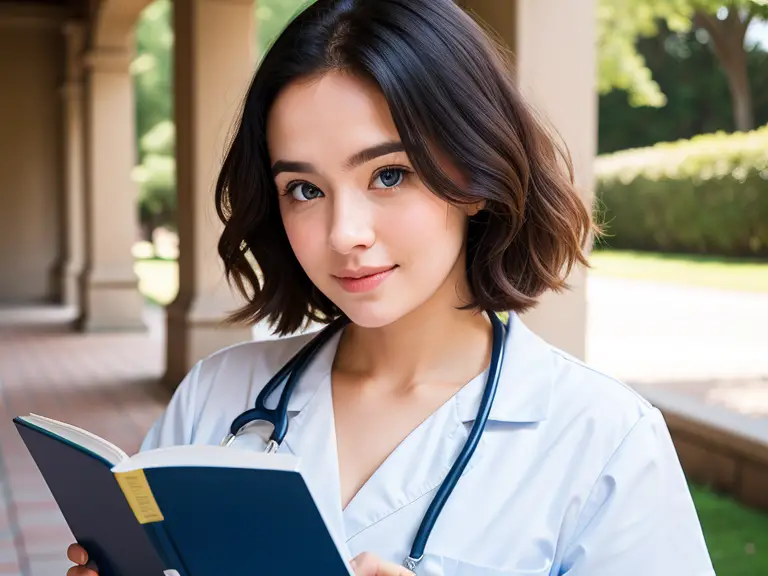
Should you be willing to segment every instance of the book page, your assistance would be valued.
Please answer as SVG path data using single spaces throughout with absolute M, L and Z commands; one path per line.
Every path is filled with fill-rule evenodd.
M 118 447 L 104 439 L 90 432 L 72 425 L 42 416 L 35 414 L 31 414 L 20 419 L 22 419 L 53 434 L 80 446 L 96 454 L 114 465 L 128 458 L 128 455 Z
M 114 473 L 161 467 L 187 467 L 191 466 L 257 469 L 267 469 L 287 471 L 298 471 L 299 458 L 290 454 L 270 454 L 232 447 L 224 447 L 216 445 L 184 445 L 167 447 L 144 451 L 129 458 L 113 468 Z

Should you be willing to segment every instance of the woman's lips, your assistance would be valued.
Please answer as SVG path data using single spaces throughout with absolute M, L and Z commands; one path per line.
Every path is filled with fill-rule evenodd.
M 343 275 L 334 276 L 344 290 L 351 293 L 360 293 L 372 291 L 387 279 L 398 266 L 392 266 L 392 267 L 370 271 L 366 270 L 361 270 L 357 272 L 348 272 Z

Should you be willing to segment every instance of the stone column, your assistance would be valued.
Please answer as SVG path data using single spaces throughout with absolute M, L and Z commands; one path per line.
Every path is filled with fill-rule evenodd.
M 80 305 L 79 281 L 83 270 L 85 255 L 84 210 L 84 171 L 85 167 L 83 151 L 84 139 L 83 116 L 83 75 L 82 64 L 85 36 L 84 24 L 76 22 L 66 23 L 63 31 L 66 39 L 65 81 L 61 90 L 64 125 L 63 130 L 63 157 L 64 211 L 64 260 L 61 270 L 62 304 L 68 307 L 75 307 Z
M 217 252 L 217 243 L 221 227 L 215 212 L 214 187 L 227 141 L 254 70 L 253 37 L 253 0 L 189 0 L 175 3 L 174 17 L 175 37 L 175 96 L 179 245 L 179 295 L 167 309 L 167 360 L 166 385 L 174 388 L 197 360 L 225 346 L 251 339 L 251 328 L 234 327 L 223 324 L 224 317 L 240 305 L 227 286 Z
M 87 267 L 83 277 L 82 315 L 81 322 L 83 329 L 90 331 L 136 330 L 145 328 L 142 320 L 143 299 L 138 290 L 138 280 L 133 269 L 132 246 L 137 237 L 137 186 L 130 176 L 136 162 L 133 85 L 129 69 L 132 54 L 126 41 L 126 46 L 96 47 L 86 54 L 87 129 L 86 236 Z
M 464 0 L 463 5 L 491 26 L 513 50 L 518 84 L 530 102 L 557 131 L 568 147 L 574 164 L 577 185 L 586 204 L 592 207 L 593 195 L 593 163 L 597 148 L 596 35 L 596 0 Z M 531 328 L 553 344 L 580 358 L 585 358 L 587 324 L 586 277 L 584 269 L 580 267 L 571 275 L 572 292 L 557 294 L 547 293 L 538 308 L 527 314 L 524 319 Z

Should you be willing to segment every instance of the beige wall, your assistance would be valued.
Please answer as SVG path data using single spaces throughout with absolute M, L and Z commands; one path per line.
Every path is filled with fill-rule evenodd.
M 61 130 L 59 85 L 64 38 L 55 26 L 26 25 L 4 21 L 0 11 L 0 304 L 48 300 L 57 293 L 56 269 L 60 255 L 61 206 L 60 157 Z
M 596 0 L 517 0 L 515 58 L 519 84 L 528 99 L 554 128 L 568 148 L 573 164 L 577 186 L 585 203 L 591 208 L 593 201 L 593 161 L 597 148 L 596 35 Z M 538 308 L 525 316 L 528 325 L 554 344 L 582 359 L 586 356 L 587 311 L 586 290 L 587 277 L 584 269 L 579 265 L 569 279 L 573 290 L 560 294 L 547 293 Z

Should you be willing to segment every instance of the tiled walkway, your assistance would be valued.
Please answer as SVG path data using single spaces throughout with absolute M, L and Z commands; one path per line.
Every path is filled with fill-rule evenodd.
M 16 324 L 5 319 L 0 325 L 0 507 L 0 575 L 41 576 L 64 576 L 71 564 L 66 558 L 66 549 L 73 538 L 41 477 L 11 422 L 14 416 L 35 412 L 87 428 L 131 453 L 136 451 L 145 433 L 162 410 L 169 396 L 156 385 L 163 363 L 163 347 L 159 334 L 84 335 L 63 332 L 61 328 L 44 322 L 33 326 L 4 328 L 2 324 Z

